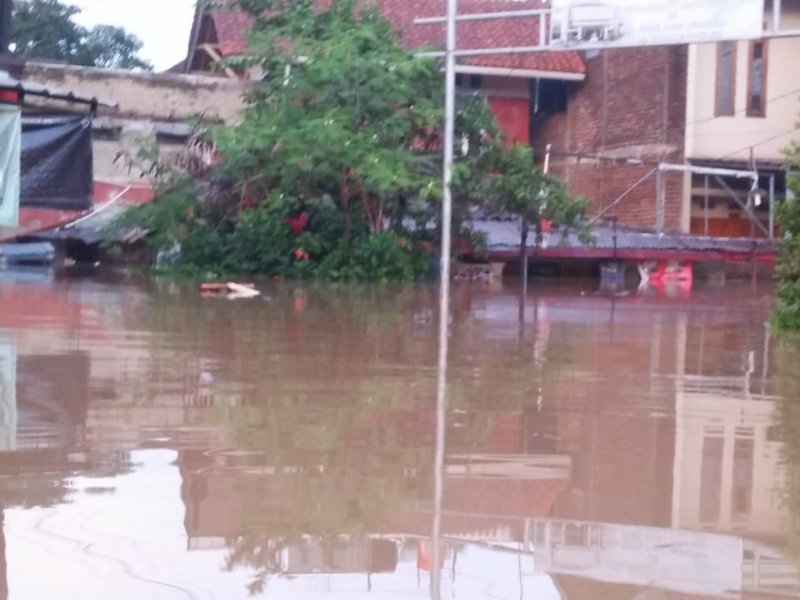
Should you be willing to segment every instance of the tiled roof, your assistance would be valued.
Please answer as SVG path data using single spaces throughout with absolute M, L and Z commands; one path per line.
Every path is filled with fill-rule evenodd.
M 248 47 L 246 35 L 253 23 L 252 17 L 242 11 L 231 8 L 217 8 L 207 11 L 214 24 L 219 45 L 219 52 L 223 57 L 240 55 L 245 53 Z
M 442 48 L 445 37 L 445 25 L 415 25 L 414 20 L 419 17 L 442 16 L 445 10 L 445 0 L 376 0 L 382 13 L 398 31 L 401 41 L 409 48 Z M 461 22 L 458 27 L 459 49 L 537 45 L 539 38 L 539 19 L 534 17 L 511 19 Z M 483 56 L 470 58 L 466 63 L 475 66 L 579 74 L 585 74 L 585 63 L 578 52 L 547 52 L 523 54 Z M 252 19 L 247 15 L 233 8 L 215 8 L 206 12 L 214 22 L 221 54 L 227 56 L 242 54 L 247 50 L 246 32 L 252 24 Z M 461 0 L 459 7 L 460 14 L 496 11 L 536 9 L 544 7 L 539 0 Z
M 421 17 L 443 16 L 445 11 L 445 3 L 440 0 L 379 0 L 382 13 L 397 29 L 404 44 L 410 48 L 427 47 L 442 48 L 445 35 L 445 25 L 414 25 L 414 19 Z M 459 22 L 457 32 L 459 49 L 488 48 L 537 45 L 539 41 L 539 17 L 522 18 Z M 469 58 L 468 64 L 479 66 L 584 74 L 586 64 L 577 52 L 549 52 L 508 55 L 494 55 Z M 536 0 L 460 0 L 459 5 L 459 14 L 479 13 L 543 8 L 542 3 Z

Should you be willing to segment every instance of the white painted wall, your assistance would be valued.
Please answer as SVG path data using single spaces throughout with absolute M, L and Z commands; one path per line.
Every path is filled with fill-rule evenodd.
M 783 149 L 794 139 L 800 139 L 800 133 L 797 129 L 800 116 L 800 37 L 769 39 L 768 44 L 768 61 L 766 95 L 766 117 L 747 117 L 746 110 L 750 41 L 738 42 L 735 105 L 736 114 L 730 117 L 715 117 L 717 56 L 717 44 L 698 44 L 690 46 L 688 74 L 686 155 L 688 159 L 720 159 L 749 161 L 751 146 L 756 160 L 779 161 L 783 159 Z M 800 29 L 800 7 L 792 3 L 791 10 L 784 10 L 782 29 Z M 768 12 L 764 21 L 771 24 L 772 16 Z

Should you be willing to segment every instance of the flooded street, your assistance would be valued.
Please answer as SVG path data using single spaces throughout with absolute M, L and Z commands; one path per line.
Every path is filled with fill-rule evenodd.
M 453 298 L 443 503 L 434 504 L 438 302 L 436 287 L 334 287 L 272 283 L 264 286 L 266 298 L 236 301 L 200 297 L 192 287 L 149 281 L 56 280 L 33 272 L 0 279 L 0 506 L 4 531 L 0 543 L 0 599 L 73 599 L 416 598 L 589 599 L 800 598 L 800 345 L 777 340 L 767 329 L 772 289 L 733 283 L 679 297 L 656 292 L 615 297 L 598 294 L 592 283 L 532 283 L 524 299 L 516 286 L 454 286 Z M 441 515 L 441 540 L 431 540 L 433 516 Z M 430 589 L 434 570 L 440 570 L 440 589 Z

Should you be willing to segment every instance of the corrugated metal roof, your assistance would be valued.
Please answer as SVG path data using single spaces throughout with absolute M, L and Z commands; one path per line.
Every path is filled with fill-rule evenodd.
M 596 250 L 605 249 L 663 251 L 708 252 L 773 252 L 777 250 L 777 244 L 771 240 L 736 238 L 720 238 L 673 232 L 658 234 L 652 231 L 641 230 L 625 227 L 617 227 L 615 235 L 614 228 L 599 224 L 591 229 L 593 243 L 588 246 L 583 244 L 574 233 L 545 233 L 542 248 L 581 249 L 591 248 Z M 473 227 L 487 236 L 487 247 L 490 252 L 512 252 L 520 250 L 521 224 L 518 219 L 492 219 L 480 218 L 473 221 Z M 535 235 L 528 235 L 528 249 L 536 249 Z M 614 239 L 616 234 L 616 246 Z

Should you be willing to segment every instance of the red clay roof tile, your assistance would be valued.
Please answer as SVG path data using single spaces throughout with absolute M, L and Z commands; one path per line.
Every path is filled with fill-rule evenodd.
M 442 16 L 445 10 L 444 0 L 376 0 L 382 13 L 397 31 L 403 44 L 410 48 L 432 47 L 441 49 L 445 36 L 444 25 L 415 25 L 414 20 L 419 17 Z M 537 45 L 539 38 L 539 17 L 520 18 L 485 21 L 460 22 L 458 27 L 459 49 Z M 533 70 L 555 73 L 584 74 L 586 70 L 584 61 L 578 52 L 541 52 L 537 53 L 472 57 L 466 61 L 469 65 L 508 69 Z M 233 8 L 215 8 L 208 11 L 215 25 L 220 51 L 223 56 L 230 56 L 244 53 L 247 48 L 246 34 L 253 20 L 247 15 Z M 461 14 L 495 11 L 537 9 L 544 6 L 539 0 L 461 0 L 459 6 Z
M 231 8 L 218 8 L 207 11 L 214 23 L 218 41 L 220 54 L 224 57 L 244 54 L 247 50 L 248 46 L 246 35 L 253 23 L 252 17 L 242 11 Z

